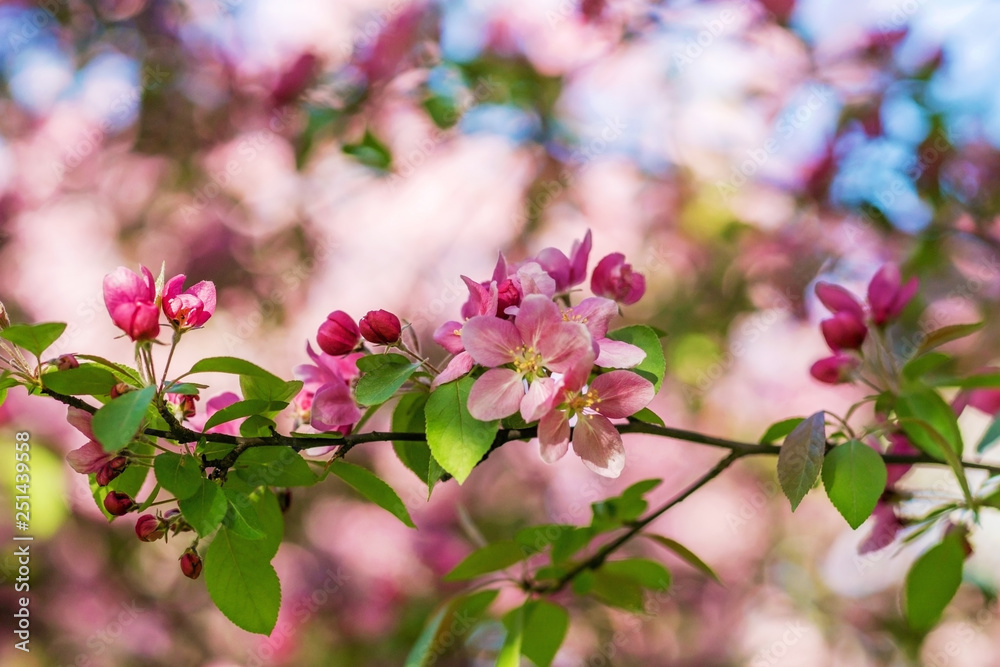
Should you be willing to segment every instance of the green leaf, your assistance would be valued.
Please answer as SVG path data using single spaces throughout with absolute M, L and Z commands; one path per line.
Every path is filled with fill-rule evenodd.
M 524 528 L 518 531 L 515 536 L 515 541 L 521 546 L 525 556 L 540 552 L 565 535 L 570 531 L 575 530 L 575 526 L 560 524 L 544 524 Z
M 951 356 L 938 352 L 932 352 L 912 359 L 903 366 L 902 373 L 904 377 L 909 380 L 916 380 L 931 371 L 947 363 L 951 360 Z
M 470 376 L 441 385 L 432 391 L 425 410 L 428 444 L 434 459 L 461 484 L 491 447 L 499 426 L 499 421 L 482 422 L 472 417 L 467 408 L 468 395 L 475 380 Z
M 198 396 L 200 394 L 200 390 L 208 386 L 196 383 L 169 383 L 163 388 L 164 393 L 168 393 L 182 395 Z
M 524 606 L 512 610 L 503 618 L 507 633 L 495 664 L 498 667 L 520 667 L 522 636 L 524 625 Z
M 267 635 L 274 629 L 281 602 L 280 582 L 269 558 L 262 554 L 257 541 L 246 540 L 226 528 L 222 528 L 211 543 L 205 556 L 204 571 L 207 588 L 214 603 L 235 625 L 250 632 Z
M 426 429 L 424 414 L 429 395 L 423 392 L 411 392 L 405 394 L 401 397 L 393 411 L 391 425 L 392 431 L 398 433 L 402 432 L 425 433 Z M 425 441 L 420 442 L 410 441 L 393 441 L 393 448 L 400 461 L 422 481 L 427 482 L 428 478 L 428 468 L 431 456 L 429 447 Z
M 665 423 L 661 417 L 660 417 L 654 412 L 648 408 L 642 408 L 642 409 L 630 416 L 630 419 L 646 423 L 653 424 L 663 427 Z
M 287 407 L 288 402 L 274 402 L 261 399 L 249 399 L 234 403 L 217 411 L 206 421 L 203 432 L 217 425 L 238 419 L 270 412 L 277 412 Z
M 75 354 L 78 360 L 85 360 L 93 362 L 105 368 L 111 372 L 121 381 L 132 386 L 142 386 L 142 381 L 137 371 L 129 366 L 110 361 L 102 357 L 93 355 L 83 354 Z
M 671 580 L 671 576 L 667 568 L 658 562 L 642 558 L 634 558 L 630 559 L 604 562 L 599 571 L 611 575 L 631 580 L 645 588 L 660 591 L 668 590 Z
M 0 331 L 1 337 L 21 347 L 38 357 L 60 337 L 66 328 L 67 324 L 51 322 L 32 325 L 18 324 L 12 325 Z
M 178 501 L 178 505 L 184 518 L 195 530 L 200 537 L 205 537 L 219 526 L 226 514 L 228 505 L 225 495 L 214 482 L 202 478 L 200 488 L 187 498 Z
M 723 585 L 722 581 L 712 568 L 695 554 L 683 545 L 672 539 L 659 535 L 647 533 L 639 533 L 643 536 L 656 542 L 670 550 L 683 560 L 693 567 L 705 574 L 718 583 Z
M 250 497 L 239 491 L 231 488 L 223 487 L 222 491 L 229 505 L 222 525 L 229 529 L 234 534 L 249 540 L 262 540 L 265 535 L 255 504 Z
M 949 405 L 938 393 L 928 387 L 916 387 L 905 392 L 899 396 L 895 409 L 897 415 L 900 419 L 900 426 L 915 445 L 931 456 L 944 460 L 945 456 L 937 439 L 928 432 L 928 426 L 939 434 L 948 444 L 959 459 L 962 455 L 963 444 L 955 413 Z M 915 423 L 919 421 L 927 424 Z
M 643 587 L 632 578 L 617 575 L 607 571 L 603 566 L 600 570 L 593 572 L 584 572 L 575 579 L 573 589 L 578 594 L 591 594 L 608 605 L 634 612 L 642 611 L 644 606 L 644 598 Z
M 489 544 L 475 551 L 458 564 L 454 569 L 444 576 L 444 581 L 459 581 L 472 579 L 486 573 L 504 569 L 524 559 L 526 555 L 520 545 L 514 541 L 507 540 Z
M 947 378 L 934 380 L 932 384 L 936 386 L 958 387 L 964 389 L 989 388 L 1000 388 L 1000 373 L 994 372 L 990 373 L 981 373 L 959 378 Z
M 538 667 L 549 667 L 563 642 L 569 627 L 569 614 L 563 607 L 544 600 L 529 601 L 524 606 L 524 620 L 521 644 L 521 654 L 527 657 Z
M 392 162 L 392 156 L 389 148 L 376 137 L 370 130 L 366 129 L 363 139 L 357 144 L 343 144 L 342 152 L 355 158 L 362 164 L 383 171 L 389 170 Z
M 944 344 L 970 335 L 981 329 L 985 325 L 985 321 L 977 323 L 950 325 L 941 328 L 931 332 L 925 336 L 915 352 L 915 356 L 917 357 Z
M 771 444 L 791 433 L 804 419 L 797 417 L 779 421 L 769 426 L 759 441 L 760 444 Z
M 303 385 L 302 381 L 295 380 L 287 382 L 279 378 L 262 376 L 240 375 L 240 382 L 241 390 L 245 399 L 253 399 L 262 400 L 277 404 L 284 403 L 286 407 L 299 392 Z M 283 407 L 263 413 L 267 417 L 274 417 Z
M 210 357 L 198 361 L 185 375 L 206 372 L 214 372 L 266 378 L 281 381 L 278 377 L 253 363 L 242 359 L 231 357 Z
M 378 405 L 389 400 L 420 366 L 420 363 L 411 362 L 404 356 L 398 354 L 367 355 L 358 360 L 358 368 L 362 372 L 356 386 L 355 395 L 357 402 L 362 405 Z
M 996 415 L 977 444 L 976 451 L 980 454 L 984 453 L 990 449 L 998 442 L 1000 442 L 1000 415 Z
M 110 372 L 94 364 L 83 364 L 76 368 L 46 373 L 41 376 L 42 383 L 47 389 L 65 395 L 89 395 L 100 396 L 109 394 L 117 382 L 117 378 Z
M 589 527 L 579 527 L 565 532 L 564 534 L 553 541 L 553 546 L 551 554 L 551 559 L 554 564 L 566 561 L 583 548 L 588 545 L 595 534 L 595 531 Z
M 882 457 L 872 448 L 857 440 L 851 440 L 832 449 L 825 457 L 822 467 L 822 480 L 828 496 L 834 506 L 855 530 L 870 516 L 885 489 L 887 480 L 887 469 Z
M 241 436 L 245 438 L 267 437 L 272 435 L 272 431 L 276 425 L 273 419 L 257 414 L 259 415 L 252 415 L 240 424 L 239 428 Z
M 430 498 L 434 487 L 444 476 L 446 472 L 431 454 L 428 463 L 428 470 L 426 482 L 428 489 L 428 501 Z
M 253 486 L 308 486 L 313 484 L 319 479 L 302 456 L 290 448 L 274 446 L 276 447 L 255 447 L 248 449 L 242 453 L 234 466 L 237 475 Z
M 777 464 L 778 480 L 794 511 L 813 485 L 819 475 L 825 449 L 825 413 L 820 411 L 805 419 L 789 433 L 780 449 Z
M 112 400 L 100 408 L 93 416 L 91 426 L 95 436 L 106 451 L 115 452 L 128 445 L 136 434 L 155 395 L 156 389 L 153 385 L 140 390 L 126 393 Z
M 666 370 L 666 363 L 660 339 L 652 328 L 642 325 L 633 325 L 609 332 L 606 336 L 611 339 L 626 342 L 638 346 L 646 353 L 645 359 L 637 366 L 629 370 L 639 374 L 653 382 L 655 391 L 659 393 Z
M 339 460 L 330 464 L 328 470 L 345 482 L 369 500 L 391 513 L 411 528 L 416 528 L 404 504 L 392 487 L 365 468 Z
M 498 595 L 498 590 L 484 590 L 455 598 L 449 601 L 431 617 L 406 659 L 405 667 L 428 667 L 434 663 L 436 659 L 457 643 L 456 639 L 470 630 Z
M 159 455 L 153 460 L 154 469 L 157 480 L 162 487 L 175 496 L 178 500 L 188 498 L 201 490 L 205 478 L 200 468 L 199 462 L 193 457 L 168 452 Z
M 958 591 L 962 578 L 962 572 L 965 553 L 961 543 L 961 537 L 956 533 L 952 533 L 917 559 L 907 574 L 905 585 L 904 613 L 909 624 L 917 631 L 925 632 L 931 629 L 939 620 L 945 608 Z

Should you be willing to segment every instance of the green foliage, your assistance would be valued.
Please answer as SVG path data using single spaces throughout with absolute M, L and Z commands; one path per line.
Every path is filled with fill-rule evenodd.
M 998 442 L 1000 442 L 1000 415 L 996 415 L 976 446 L 976 451 L 980 454 L 984 453 L 993 447 Z
M 821 411 L 807 418 L 794 428 L 785 439 L 778 456 L 777 471 L 779 482 L 794 511 L 819 477 L 825 449 L 825 414 Z
M 258 415 L 277 412 L 287 407 L 288 403 L 283 401 L 270 401 L 262 399 L 246 399 L 232 404 L 215 412 L 206 422 L 203 431 L 207 431 L 213 427 L 237 419 Z
M 145 482 L 149 471 L 147 467 L 140 465 L 129 465 L 121 474 L 104 487 L 99 487 L 96 482 L 96 477 L 93 473 L 89 477 L 92 494 L 97 505 L 104 516 L 110 521 L 116 518 L 108 513 L 104 507 L 103 502 L 108 493 L 112 491 L 120 491 L 135 499 Z M 130 444 L 129 451 L 136 454 L 144 456 L 152 454 L 154 449 L 151 444 L 139 441 Z
M 977 323 L 950 325 L 938 329 L 927 334 L 919 345 L 915 354 L 918 357 L 944 344 L 970 335 L 982 329 L 986 322 Z
M 125 365 L 110 361 L 102 357 L 93 355 L 83 354 L 75 354 L 77 360 L 83 360 L 90 361 L 110 371 L 119 381 L 132 386 L 142 386 L 142 380 L 137 370 Z
M 595 531 L 602 532 L 615 529 L 642 516 L 648 507 L 648 502 L 644 499 L 644 495 L 661 484 L 663 479 L 648 479 L 636 483 L 629 487 L 619 496 L 610 498 L 592 504 L 592 510 L 593 514 L 591 526 Z
M 95 436 L 104 449 L 109 452 L 116 452 L 129 444 L 137 433 L 156 392 L 156 388 L 151 385 L 140 390 L 123 394 L 101 407 L 93 416 L 91 426 Z
M 25 324 L 14 324 L 0 331 L 0 336 L 28 351 L 40 358 L 44 351 L 58 339 L 66 329 L 67 324 L 51 322 L 31 325 Z
M 318 478 L 306 461 L 300 454 L 288 447 L 272 446 L 268 447 L 252 447 L 242 453 L 233 468 L 235 474 L 252 486 L 280 486 L 284 487 L 307 486 L 314 484 Z
M 650 327 L 642 325 L 633 325 L 609 332 L 606 337 L 614 340 L 623 341 L 635 345 L 643 350 L 646 354 L 645 358 L 638 366 L 629 369 L 650 380 L 653 384 L 656 392 L 660 390 L 666 369 L 666 363 L 661 342 L 655 331 Z
M 882 457 L 874 450 L 858 440 L 851 440 L 832 449 L 826 456 L 822 466 L 822 479 L 828 496 L 833 504 L 853 529 L 857 529 L 871 514 L 885 489 L 887 478 L 887 469 Z
M 498 590 L 484 590 L 451 599 L 431 617 L 406 659 L 405 667 L 428 667 L 450 648 L 457 644 L 462 635 L 467 634 L 498 595 Z
M 360 163 L 381 171 L 388 171 L 392 163 L 392 156 L 389 148 L 369 130 L 367 128 L 361 142 L 344 144 L 342 148 L 343 153 L 353 157 Z
M 226 515 L 228 506 L 227 499 L 218 485 L 208 479 L 202 479 L 199 488 L 191 495 L 178 501 L 178 506 L 184 518 L 201 537 L 207 536 L 218 527 Z
M 469 555 L 443 578 L 447 581 L 459 581 L 472 579 L 486 573 L 504 569 L 524 559 L 526 555 L 518 541 L 506 540 L 488 544 Z
M 520 667 L 520 661 L 525 620 L 524 607 L 517 607 L 506 614 L 503 620 L 507 633 L 495 664 L 496 667 Z
M 159 484 L 178 499 L 190 498 L 202 488 L 202 484 L 205 480 L 197 460 L 193 457 L 169 452 L 157 456 L 153 461 L 155 474 Z
M 261 520 L 258 514 L 257 504 L 253 502 L 250 496 L 241 491 L 227 486 L 222 489 L 224 495 L 228 503 L 228 508 L 223 521 L 223 526 L 229 529 L 234 534 L 248 540 L 260 540 L 264 538 L 265 534 Z
M 358 367 L 362 374 L 357 383 L 355 390 L 355 396 L 358 403 L 362 405 L 379 405 L 390 399 L 395 393 L 411 376 L 420 367 L 419 363 L 411 362 L 404 356 L 398 354 L 367 355 L 358 360 Z
M 544 600 L 527 601 L 523 606 L 523 627 L 521 641 L 521 654 L 529 659 L 538 667 L 549 667 L 563 642 L 569 627 L 569 615 L 563 607 Z
M 196 362 L 185 375 L 207 372 L 213 372 L 275 379 L 280 381 L 280 378 L 251 362 L 236 357 L 209 357 Z
M 643 408 L 630 417 L 631 420 L 635 420 L 646 423 L 653 424 L 663 427 L 665 424 L 664 420 L 654 412 L 648 408 Z
M 907 575 L 905 584 L 904 611 L 908 623 L 917 631 L 925 632 L 933 628 L 940 618 L 945 608 L 957 592 L 962 579 L 963 564 L 965 557 L 961 535 L 956 531 L 945 537 L 941 542 L 927 551 L 916 560 Z
M 397 403 L 392 415 L 391 428 L 396 433 L 426 433 L 424 412 L 429 396 L 426 392 L 415 391 L 404 394 Z M 431 485 L 428 479 L 428 468 L 431 458 L 430 449 L 426 442 L 404 441 L 393 441 L 393 448 L 399 460 L 421 480 Z
M 270 634 L 276 622 L 281 601 L 280 582 L 266 552 L 261 550 L 259 541 L 245 539 L 228 528 L 222 527 L 209 547 L 204 559 L 204 573 L 207 588 L 214 603 L 235 625 L 250 632 L 261 634 Z
M 895 407 L 896 413 L 900 420 L 900 425 L 913 444 L 928 454 L 942 460 L 947 460 L 941 445 L 948 446 L 957 458 L 962 456 L 963 444 L 955 413 L 944 399 L 933 389 L 918 386 L 909 389 L 898 397 Z M 935 434 L 943 438 L 944 444 Z
M 782 420 L 775 423 L 768 427 L 768 428 L 759 440 L 759 444 L 771 444 L 791 433 L 805 418 L 797 417 Z
M 117 378 L 110 372 L 95 364 L 84 364 L 74 368 L 42 374 L 41 379 L 44 387 L 52 391 L 66 395 L 92 395 L 97 396 L 108 395 L 117 383 Z
M 339 460 L 331 463 L 328 468 L 329 472 L 335 475 L 360 493 L 366 498 L 394 515 L 408 527 L 416 528 L 405 505 L 391 486 L 363 467 Z
M 661 563 L 643 558 L 634 558 L 630 559 L 605 562 L 597 572 L 633 581 L 643 588 L 659 591 L 663 591 L 669 588 L 671 580 L 670 572 Z
M 431 394 L 425 410 L 427 438 L 429 447 L 434 459 L 461 484 L 490 449 L 499 427 L 499 421 L 483 422 L 472 417 L 467 408 L 468 396 L 474 381 L 470 376 L 438 386 Z
M 723 583 L 719 576 L 715 573 L 713 569 L 700 558 L 686 547 L 674 540 L 660 535 L 646 533 L 642 533 L 643 536 L 652 540 L 670 550 L 687 563 L 708 576 L 719 584 Z

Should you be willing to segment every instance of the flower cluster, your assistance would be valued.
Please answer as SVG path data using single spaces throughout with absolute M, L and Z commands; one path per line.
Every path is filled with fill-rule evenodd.
M 898 266 L 888 263 L 876 273 L 869 283 L 867 293 L 867 309 L 852 293 L 840 286 L 824 282 L 818 283 L 815 288 L 816 296 L 833 315 L 820 323 L 822 333 L 833 354 L 814 363 L 810 370 L 812 376 L 819 381 L 830 384 L 837 384 L 851 381 L 863 361 L 862 346 L 868 337 L 870 325 L 880 330 L 897 318 L 916 293 L 918 286 L 917 278 L 912 278 L 903 284 Z
M 216 289 L 211 281 L 202 281 L 182 292 L 185 275 L 179 274 L 165 282 L 161 290 L 157 290 L 157 282 L 148 268 L 141 266 L 141 276 L 123 266 L 104 277 L 103 290 L 105 303 L 113 322 L 133 341 L 144 341 L 156 339 L 160 332 L 159 313 L 161 309 L 172 327 L 179 332 L 203 326 L 214 313 L 216 306 Z

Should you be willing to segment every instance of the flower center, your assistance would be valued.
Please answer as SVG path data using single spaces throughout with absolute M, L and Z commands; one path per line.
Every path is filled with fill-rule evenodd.
M 563 311 L 562 318 L 565 321 L 574 322 L 578 322 L 584 324 L 588 323 L 588 318 L 583 316 L 579 314 L 574 313 L 568 309 Z
M 585 392 L 569 392 L 566 398 L 566 409 L 572 414 L 584 414 L 585 411 L 592 412 L 592 408 L 600 402 L 600 400 L 596 392 L 590 391 Z
M 537 377 L 541 375 L 543 368 L 543 360 L 541 354 L 532 347 L 522 345 L 514 350 L 515 358 L 513 362 L 515 370 L 523 376 Z

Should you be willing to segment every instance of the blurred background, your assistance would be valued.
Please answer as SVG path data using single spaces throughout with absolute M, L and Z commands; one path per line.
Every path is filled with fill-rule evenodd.
M 131 352 L 103 308 L 101 278 L 121 264 L 216 282 L 220 307 L 206 329 L 184 338 L 174 368 L 214 354 L 245 357 L 288 379 L 328 311 L 387 308 L 412 321 L 429 351 L 434 327 L 457 316 L 466 293 L 459 274 L 486 279 L 500 250 L 514 260 L 594 234 L 592 261 L 618 250 L 647 278 L 648 293 L 621 322 L 646 322 L 667 331 L 668 379 L 652 407 L 668 424 L 754 441 L 772 421 L 826 409 L 843 412 L 859 395 L 851 388 L 820 386 L 807 371 L 826 351 L 816 323 L 825 314 L 810 290 L 818 278 L 842 283 L 859 293 L 881 263 L 894 259 L 923 278 L 921 328 L 988 318 L 987 331 L 954 348 L 967 370 L 987 364 L 996 356 L 1000 187 L 1000 5 L 982 0 L 749 0 L 702 2 L 615 0 L 346 0 L 47 0 L 0 3 L 0 296 L 14 321 L 68 321 L 53 353 L 86 352 L 128 362 Z M 32 652 L 22 655 L 8 634 L 0 649 L 3 665 L 399 665 L 438 602 L 458 589 L 439 578 L 477 545 L 477 534 L 498 539 L 529 523 L 587 523 L 591 504 L 647 477 L 664 477 L 653 503 L 671 496 L 720 458 L 711 448 L 641 436 L 628 436 L 626 470 L 618 481 L 599 478 L 570 455 L 551 467 L 540 462 L 534 442 L 506 445 L 460 487 L 441 484 L 431 498 L 385 443 L 357 448 L 351 459 L 374 468 L 400 492 L 420 530 L 413 531 L 334 481 L 295 493 L 276 565 L 284 589 L 281 616 L 270 639 L 239 631 L 211 606 L 203 582 L 183 579 L 176 562 L 186 542 L 144 544 L 134 538 L 134 514 L 108 525 L 63 456 L 85 441 L 65 423 L 65 408 L 15 390 L 0 411 L 0 434 L 6 443 L 21 429 L 32 434 Z M 827 501 L 810 496 L 793 517 L 776 484 L 773 461 L 748 459 L 655 523 L 654 530 L 685 544 L 720 572 L 722 588 L 655 546 L 634 544 L 629 551 L 669 561 L 675 583 L 636 616 L 566 599 L 574 621 L 556 665 L 999 665 L 1000 622 L 991 603 L 1000 568 L 1000 526 L 986 513 L 963 588 L 938 628 L 921 644 L 900 619 L 898 585 L 926 542 L 857 556 L 867 526 L 853 533 Z M 443 665 L 493 664 L 500 625 L 471 631 Z M 0 513 L 0 615 L 15 610 L 12 511 Z M 958 497 L 945 471 L 911 472 L 910 480 L 940 497 Z M 2 457 L 0 491 L 10 508 L 12 456 Z M 989 418 L 966 411 L 962 428 L 981 432 Z

